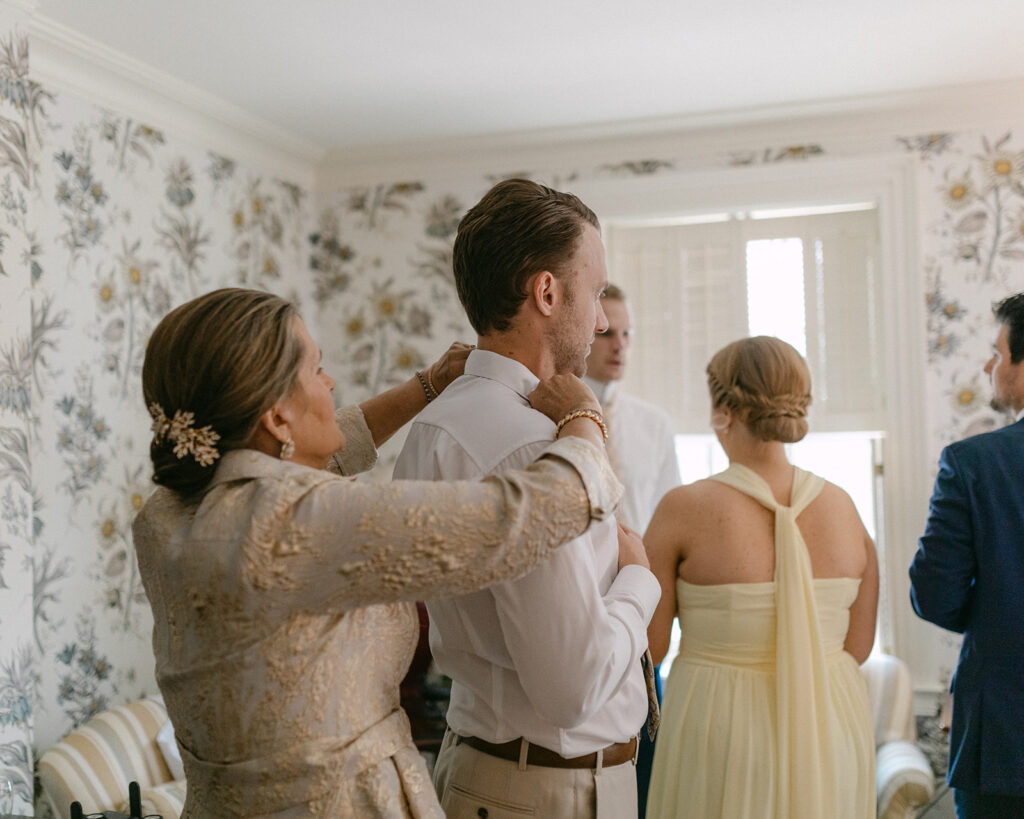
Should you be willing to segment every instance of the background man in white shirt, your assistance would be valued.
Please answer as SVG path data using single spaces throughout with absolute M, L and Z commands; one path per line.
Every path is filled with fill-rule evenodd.
M 625 488 L 622 505 L 617 514 L 619 520 L 638 532 L 644 532 L 659 501 L 666 492 L 681 484 L 671 420 L 664 410 L 623 390 L 620 383 L 626 372 L 633 330 L 631 313 L 624 290 L 610 283 L 602 293 L 601 302 L 607 321 L 606 330 L 596 333 L 586 365 L 585 381 L 599 399 L 609 429 L 608 452 L 612 465 Z
M 587 359 L 585 381 L 599 399 L 609 429 L 608 454 L 613 468 L 626 489 L 617 516 L 620 522 L 641 533 L 645 531 L 656 506 L 665 493 L 681 483 L 671 420 L 664 410 L 621 389 L 621 381 L 625 376 L 633 331 L 631 314 L 625 291 L 610 283 L 602 294 L 602 305 L 608 326 L 596 335 Z M 655 744 L 641 731 L 637 768 L 639 816 L 644 817 Z M 660 676 L 659 672 L 657 696 L 661 699 Z
M 629 819 L 636 816 L 635 739 L 647 716 L 648 700 L 640 659 L 646 649 L 645 629 L 661 595 L 638 536 L 609 519 L 596 525 L 527 575 L 454 600 L 429 601 L 431 649 L 438 667 L 453 680 L 447 733 L 435 767 L 434 782 L 448 819 L 468 819 L 523 811 L 552 819 Z M 599 297 L 608 280 L 597 218 L 578 198 L 523 180 L 508 180 L 495 186 L 461 221 L 452 262 L 459 295 L 479 339 L 462 375 L 417 417 L 395 469 L 395 478 L 476 478 L 525 464 L 555 437 L 555 424 L 528 405 L 527 397 L 539 379 L 558 372 L 581 375 L 593 336 L 607 326 Z

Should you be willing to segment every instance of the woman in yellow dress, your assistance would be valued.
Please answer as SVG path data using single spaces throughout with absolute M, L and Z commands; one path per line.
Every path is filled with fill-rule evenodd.
M 399 706 L 399 686 L 412 657 L 420 630 L 414 600 L 467 592 L 525 573 L 556 548 L 611 512 L 622 492 L 604 456 L 597 401 L 578 378 L 556 375 L 531 395 L 533 406 L 557 419 L 584 410 L 530 468 L 476 482 L 357 483 L 324 470 L 330 463 L 347 475 L 370 467 L 378 446 L 460 373 L 469 349 L 456 346 L 428 371 L 364 403 L 334 411 L 333 382 L 320 365 L 320 352 L 291 304 L 271 294 L 231 288 L 208 294 L 178 307 L 161 321 L 148 343 L 143 375 L 143 394 L 153 420 L 151 455 L 157 488 L 132 527 L 141 574 L 153 611 L 156 673 L 181 750 L 188 785 L 184 816 L 193 819 L 329 817 L 444 819 L 425 766 L 412 741 L 407 717 Z
M 662 584 L 662 599 L 648 629 L 652 654 L 658 662 L 667 652 L 673 618 L 678 616 L 683 638 L 667 682 L 648 805 L 648 817 L 702 819 L 864 819 L 875 816 L 874 739 L 866 686 L 858 668 L 873 646 L 878 592 L 878 570 L 874 547 L 850 498 L 842 489 L 789 463 L 783 444 L 800 440 L 807 432 L 806 410 L 811 400 L 809 371 L 798 351 L 781 340 L 764 336 L 738 340 L 717 353 L 707 367 L 714 430 L 731 464 L 724 472 L 669 492 L 660 503 L 644 537 L 653 570 Z

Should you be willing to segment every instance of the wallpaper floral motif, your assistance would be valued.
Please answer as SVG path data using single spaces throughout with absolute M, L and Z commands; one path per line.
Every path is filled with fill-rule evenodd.
M 237 284 L 270 289 L 299 301 L 323 349 L 339 403 L 362 400 L 425 367 L 454 339 L 474 340 L 451 281 L 451 246 L 460 217 L 497 179 L 523 174 L 563 189 L 591 177 L 682 173 L 696 165 L 693 156 L 629 159 L 592 168 L 555 168 L 386 182 L 316 195 L 89 101 L 47 91 L 30 78 L 27 40 L 12 27 L 0 26 L 0 586 L 0 777 L 13 780 L 22 812 L 31 807 L 33 757 L 97 711 L 154 690 L 150 642 L 151 616 L 139 579 L 130 537 L 130 522 L 151 489 L 148 465 L 149 420 L 137 391 L 145 341 L 158 318 L 178 303 L 214 287 Z M 992 339 L 991 302 L 1024 286 L 1024 145 L 1009 131 L 996 134 L 950 133 L 888 137 L 889 145 L 914 154 L 918 161 L 925 286 L 920 305 L 928 330 L 928 426 L 934 457 L 944 443 L 1006 421 L 987 407 L 988 381 L 980 371 Z M 809 141 L 796 147 L 752 148 L 702 161 L 705 167 L 798 160 L 811 163 L 845 149 Z M 387 447 L 374 478 L 388 479 L 398 439 Z M 957 642 L 943 634 L 944 674 L 952 667 Z
M 56 99 L 40 160 L 37 209 L 42 271 L 34 288 L 34 302 L 46 306 L 49 351 L 35 380 L 39 404 L 38 451 L 34 472 L 52 490 L 42 509 L 34 557 L 37 577 L 35 627 L 43 703 L 49 704 L 36 720 L 37 743 L 44 746 L 112 701 L 132 698 L 154 690 L 149 646 L 151 622 L 130 539 L 130 523 L 150 490 L 148 456 L 149 422 L 138 392 L 146 339 L 157 321 L 175 304 L 220 285 L 270 287 L 286 295 L 299 295 L 305 225 L 304 193 L 295 186 L 238 168 L 230 160 L 178 143 L 157 130 L 76 99 Z
M 338 383 L 335 396 L 339 403 L 361 401 L 409 378 L 416 371 L 429 365 L 455 338 L 473 340 L 455 293 L 451 270 L 451 248 L 456 227 L 465 209 L 461 196 L 447 192 L 432 195 L 422 181 L 410 181 L 344 190 L 322 202 L 318 226 L 308 237 L 309 267 L 315 282 L 316 320 L 326 358 Z M 388 480 L 401 439 L 389 442 L 371 479 Z
M 217 286 L 240 285 L 271 289 L 304 304 L 312 303 L 305 244 L 313 220 L 304 189 L 177 140 L 159 130 L 68 95 L 50 93 L 29 79 L 27 39 L 15 32 L 0 40 L 0 343 L 0 777 L 14 781 L 19 811 L 28 812 L 33 800 L 33 756 L 100 710 L 154 691 L 150 610 L 140 581 L 130 534 L 131 521 L 151 490 L 148 451 L 150 421 L 140 398 L 139 382 L 146 341 L 156 322 L 174 305 Z
M 34 660 L 31 625 L 33 614 L 31 558 L 32 543 L 42 499 L 33 469 L 33 443 L 39 406 L 33 393 L 35 367 L 46 357 L 46 338 L 33 335 L 40 315 L 32 309 L 32 277 L 37 272 L 35 239 L 29 220 L 29 205 L 38 172 L 34 157 L 53 98 L 29 77 L 28 42 L 4 29 L 0 31 L 0 304 L 4 305 L 0 315 L 0 636 L 0 764 L 0 779 L 12 782 L 16 809 L 31 807 L 33 792 L 32 759 L 39 676 Z
M 936 450 L 946 443 L 1002 425 L 1009 419 L 989 408 L 990 388 L 982 369 L 997 330 L 991 312 L 992 304 L 1009 294 L 1024 289 L 1024 152 L 1016 145 L 1011 131 L 994 138 L 976 134 L 941 134 L 902 140 L 907 148 L 918 152 L 931 184 L 923 264 L 926 282 L 924 300 L 927 318 L 930 383 L 937 408 L 932 433 Z

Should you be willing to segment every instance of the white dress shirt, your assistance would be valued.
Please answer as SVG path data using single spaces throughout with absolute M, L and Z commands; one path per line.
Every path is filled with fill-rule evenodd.
M 646 628 L 661 594 L 655 575 L 641 566 L 629 565 L 618 571 L 618 541 L 614 519 L 594 523 L 586 534 L 560 548 L 537 568 L 520 579 L 498 583 L 483 591 L 451 599 L 428 601 L 431 649 L 439 669 L 453 679 L 447 721 L 454 732 L 498 743 L 522 737 L 568 758 L 584 755 L 636 735 L 647 716 L 647 695 L 640 659 L 647 646 Z M 517 360 L 475 349 L 468 358 L 465 372 L 416 418 L 395 468 L 395 478 L 465 479 L 525 466 L 554 438 L 554 423 L 529 405 L 527 397 L 537 385 L 538 378 Z
M 587 377 L 585 381 L 591 388 L 600 402 L 609 428 L 608 454 L 613 468 L 625 487 L 625 493 L 617 516 L 621 522 L 643 535 L 657 505 L 666 492 L 681 484 L 672 425 L 667 413 L 659 407 L 625 392 L 616 381 L 603 383 Z

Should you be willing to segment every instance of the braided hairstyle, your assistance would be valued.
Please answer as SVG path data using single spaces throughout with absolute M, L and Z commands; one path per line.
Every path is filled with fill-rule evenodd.
M 713 356 L 706 369 L 713 408 L 726 407 L 760 440 L 790 443 L 801 440 L 807 433 L 807 409 L 811 402 L 809 370 L 804 359 L 790 344 L 772 336 L 757 336 L 738 340 L 724 347 Z
M 144 401 L 156 421 L 187 413 L 193 429 L 207 429 L 215 433 L 213 458 L 201 458 L 174 446 L 182 439 L 156 432 L 150 446 L 154 482 L 177 492 L 183 499 L 196 500 L 212 479 L 220 456 L 229 451 L 248 447 L 262 414 L 294 390 L 304 349 L 295 329 L 296 309 L 292 303 L 270 293 L 229 287 L 206 294 L 175 308 L 161 320 L 148 341 L 142 375 Z

